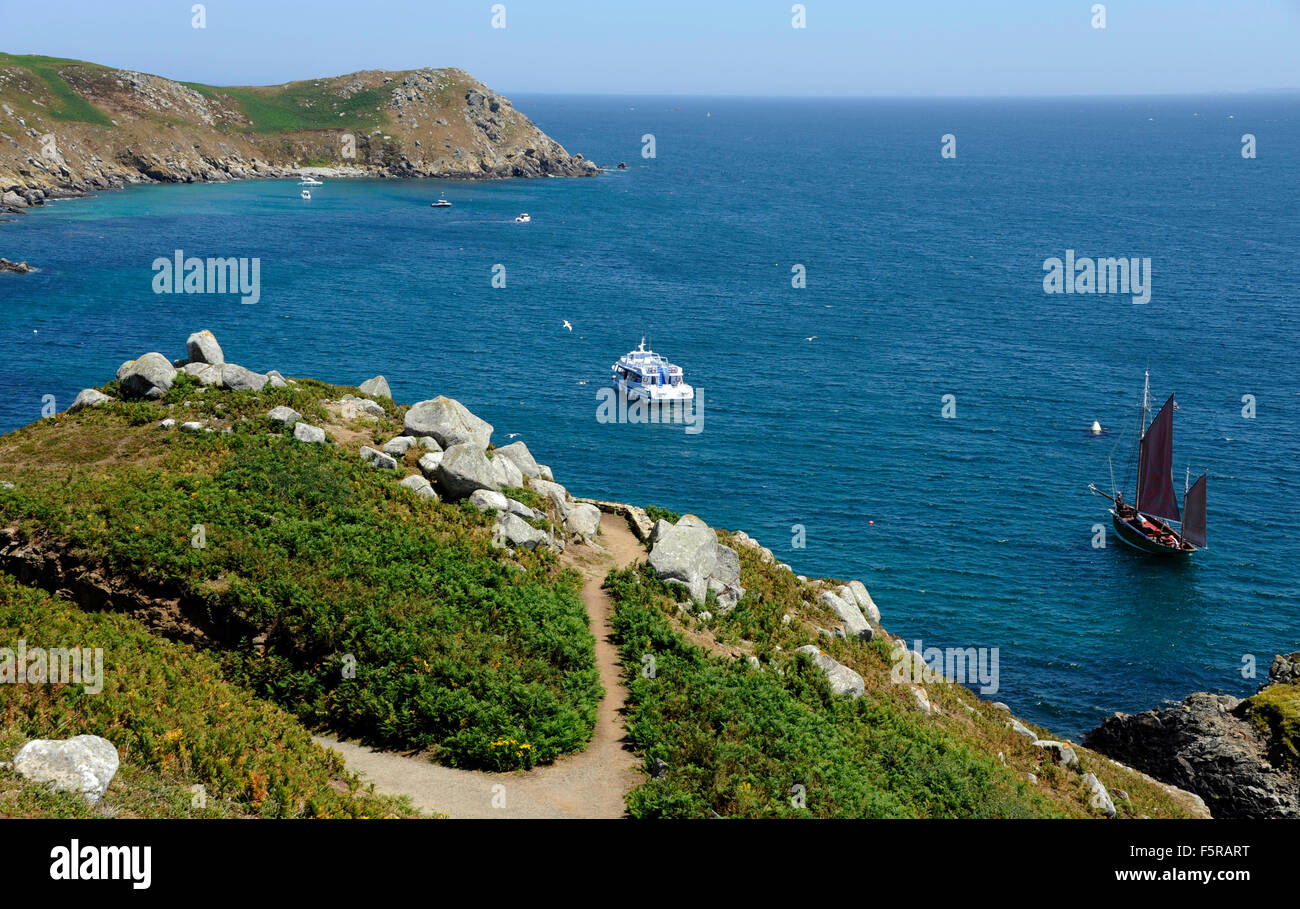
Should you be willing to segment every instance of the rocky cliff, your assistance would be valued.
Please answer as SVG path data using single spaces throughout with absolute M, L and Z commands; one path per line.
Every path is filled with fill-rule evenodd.
M 1246 699 L 1196 692 L 1175 707 L 1132 715 L 1117 713 L 1085 737 L 1088 746 L 1162 780 L 1200 795 L 1216 818 L 1300 818 L 1300 757 L 1297 753 L 1300 728 L 1300 652 L 1274 658 L 1269 681 L 1256 696 Z
M 373 70 L 270 87 L 213 87 L 71 60 L 0 54 L 0 210 L 16 211 L 49 198 L 136 183 L 222 181 L 247 178 L 292 176 L 311 168 L 369 176 L 484 178 L 594 175 L 598 169 L 579 154 L 572 155 L 500 96 L 460 69 L 427 69 L 393 72 Z

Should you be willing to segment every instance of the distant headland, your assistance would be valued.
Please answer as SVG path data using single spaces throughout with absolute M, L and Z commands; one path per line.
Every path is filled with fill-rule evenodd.
M 0 53 L 0 212 L 15 212 L 53 198 L 140 183 L 187 183 L 282 177 L 319 170 L 339 175 L 493 179 L 498 177 L 595 176 L 598 168 L 580 154 L 571 154 L 499 95 L 462 70 L 453 68 L 394 71 L 373 70 L 265 87 L 219 87 L 187 82 L 70 59 Z

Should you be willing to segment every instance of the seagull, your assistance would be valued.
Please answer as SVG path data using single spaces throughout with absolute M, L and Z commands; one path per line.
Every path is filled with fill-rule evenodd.
M 570 322 L 566 319 L 567 320 L 563 320 L 563 325 L 568 331 L 572 332 L 573 328 Z
M 811 341 L 817 338 L 819 336 L 813 336 L 805 338 L 806 341 Z
M 521 434 L 516 432 L 517 433 L 509 433 L 507 437 L 512 439 L 517 437 Z

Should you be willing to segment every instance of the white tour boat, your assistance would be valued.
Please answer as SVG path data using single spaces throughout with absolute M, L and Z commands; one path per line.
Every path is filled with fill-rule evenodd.
M 309 176 L 304 176 L 298 185 L 303 186 L 318 186 L 323 185 L 323 182 L 315 179 Z
M 644 337 L 638 348 L 628 353 L 612 366 L 613 380 L 617 389 L 629 398 L 640 398 L 652 403 L 692 401 L 694 397 L 694 388 L 684 381 L 682 369 L 662 356 L 646 349 Z
M 430 204 L 433 207 L 451 207 L 453 203 L 450 201 L 445 199 L 445 194 L 440 194 L 440 198 Z

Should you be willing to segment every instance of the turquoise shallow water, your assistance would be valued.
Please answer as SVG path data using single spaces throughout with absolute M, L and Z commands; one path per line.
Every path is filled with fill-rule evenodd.
M 999 700 L 1067 735 L 1090 728 L 1113 710 L 1138 711 L 1201 689 L 1247 694 L 1257 683 L 1240 675 L 1241 657 L 1300 649 L 1294 543 L 1300 484 L 1300 386 L 1295 375 L 1300 105 L 1295 98 L 944 102 L 515 97 L 516 104 L 571 150 L 630 168 L 597 179 L 486 183 L 329 180 L 305 203 L 292 181 L 137 188 L 49 206 L 0 227 L 0 256 L 29 259 L 41 272 L 0 279 L 0 431 L 35 420 L 47 392 L 64 408 L 80 388 L 108 380 L 121 361 L 153 348 L 178 357 L 190 330 L 211 327 L 234 362 L 352 384 L 382 371 L 405 402 L 446 392 L 529 445 L 574 492 L 694 511 L 718 526 L 747 529 L 801 572 L 863 579 L 892 631 L 926 646 L 999 648 Z M 1178 392 L 1175 471 L 1208 469 L 1211 551 L 1184 567 L 1145 561 L 1120 548 L 1092 549 L 1092 526 L 1107 515 L 1086 484 L 1108 485 L 1107 455 L 1127 427 L 1116 472 L 1125 473 L 1144 369 L 1151 369 L 1154 396 Z M 612 362 L 645 335 L 685 371 L 704 398 L 704 429 L 598 424 L 595 398 Z M 1041 263 L 1069 248 L 1082 255 L 1151 257 L 1154 295 L 1145 307 L 1118 296 L 1045 296 Z M 149 263 L 180 248 L 190 255 L 260 257 L 261 302 L 245 307 L 229 296 L 155 296 Z M 1257 135 L 1259 159 L 1241 159 L 1241 133 Z M 939 158 L 942 134 L 957 135 L 958 158 Z M 1258 417 L 1242 419 L 1242 395 L 1257 395 Z M 807 288 L 790 287 L 793 264 L 807 266 Z M 643 134 L 655 134 L 657 158 L 640 157 Z M 1099 439 L 1083 432 L 1094 418 L 1115 431 Z M 943 395 L 956 396 L 957 418 L 940 417 Z M 807 548 L 791 548 L 793 524 L 806 527 Z M 506 266 L 506 288 L 490 285 L 496 263 Z M 454 209 L 428 207 L 444 189 Z

